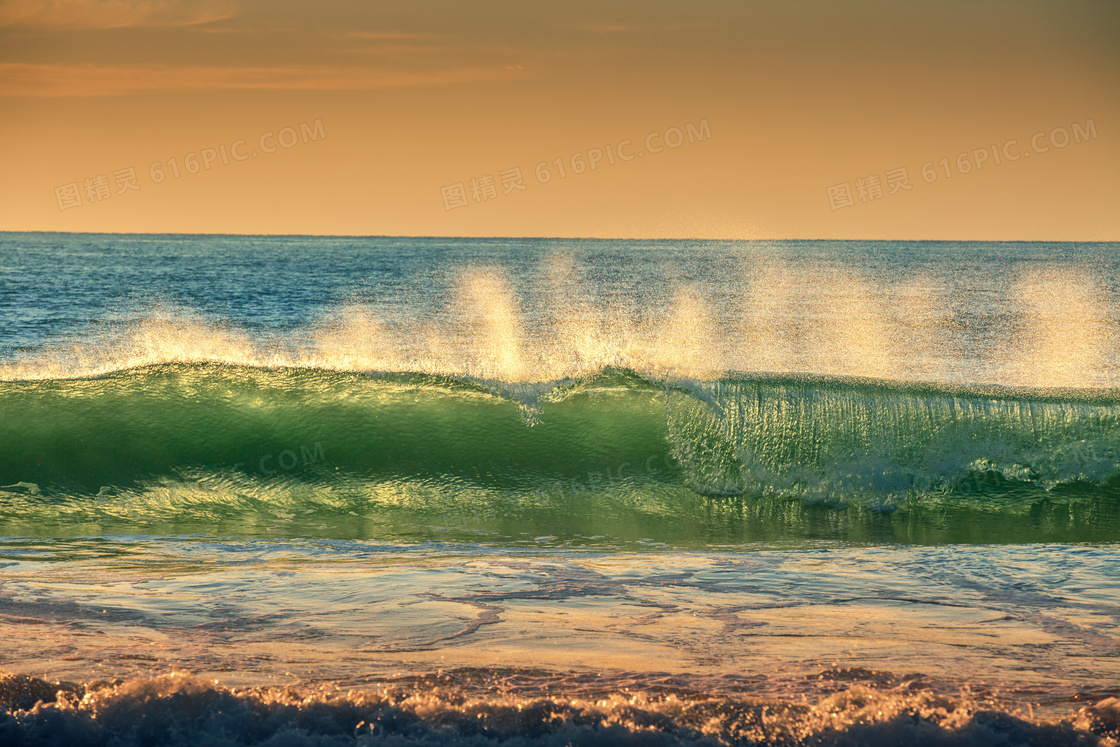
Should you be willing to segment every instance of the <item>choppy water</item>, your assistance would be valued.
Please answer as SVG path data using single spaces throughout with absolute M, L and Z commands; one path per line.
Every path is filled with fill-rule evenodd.
M 1120 246 L 1105 244 L 834 242 L 753 243 L 0 234 L 0 537 L 0 703 L 0 737 L 20 743 L 515 743 L 945 743 L 1086 743 L 1116 740 L 1120 631 Z

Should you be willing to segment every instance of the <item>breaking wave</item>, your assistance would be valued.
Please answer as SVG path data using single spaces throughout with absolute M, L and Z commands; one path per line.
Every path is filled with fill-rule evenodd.
M 655 380 L 612 368 L 584 378 L 529 385 L 418 374 L 361 374 L 313 369 L 257 368 L 211 364 L 164 364 L 82 379 L 0 382 L 0 494 L 6 522 L 103 522 L 106 518 L 205 522 L 252 509 L 291 519 L 307 515 L 367 516 L 382 523 L 403 520 L 400 511 L 474 512 L 478 529 L 512 536 L 528 531 L 549 534 L 549 518 L 597 503 L 614 511 L 637 510 L 656 523 L 679 519 L 682 495 L 752 503 L 846 506 L 883 512 L 904 508 L 1022 513 L 1054 499 L 1104 501 L 1107 514 L 1120 492 L 1120 394 L 1104 391 L 952 387 L 804 376 L 737 376 L 708 381 Z

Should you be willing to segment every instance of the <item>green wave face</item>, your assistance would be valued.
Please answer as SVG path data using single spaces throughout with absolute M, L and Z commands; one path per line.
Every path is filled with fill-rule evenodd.
M 625 546 L 650 543 L 700 547 L 839 541 L 974 542 L 1120 540 L 1120 401 L 1109 396 L 1050 392 L 955 390 L 812 378 L 739 378 L 671 385 L 647 381 L 626 371 L 606 371 L 590 379 L 532 387 L 412 375 L 373 376 L 301 369 L 270 370 L 212 365 L 170 365 L 125 371 L 97 379 L 5 382 L 0 391 L 0 533 L 50 535 L 194 533 L 362 538 L 398 541 L 490 541 Z

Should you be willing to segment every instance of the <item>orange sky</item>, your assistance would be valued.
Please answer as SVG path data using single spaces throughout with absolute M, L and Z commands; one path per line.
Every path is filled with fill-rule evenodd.
M 734 2 L 507 2 L 219 0 L 0 0 L 0 230 L 733 238 L 908 238 L 1120 240 L 1120 4 L 1112 0 L 742 0 Z M 501 183 L 519 167 L 524 189 Z

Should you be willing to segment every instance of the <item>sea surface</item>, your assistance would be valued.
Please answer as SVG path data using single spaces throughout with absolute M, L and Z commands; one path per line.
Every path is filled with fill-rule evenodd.
M 1120 244 L 968 242 L 761 242 L 295 237 L 0 233 L 0 745 L 553 745 L 1116 744 L 1120 741 Z

